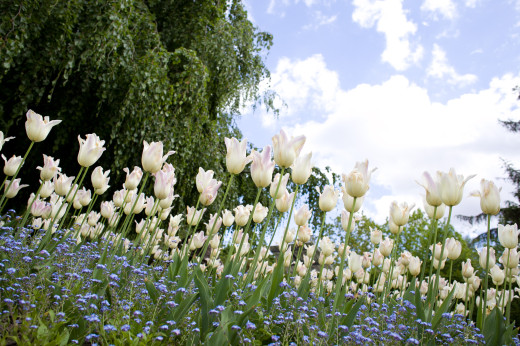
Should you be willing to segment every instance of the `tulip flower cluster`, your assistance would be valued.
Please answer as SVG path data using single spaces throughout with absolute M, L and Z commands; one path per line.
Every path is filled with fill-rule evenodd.
M 342 186 L 316 186 L 319 196 L 315 211 L 298 194 L 302 185 L 307 184 L 312 172 L 312 153 L 302 154 L 305 136 L 290 137 L 282 130 L 272 138 L 273 145 L 247 153 L 247 139 L 225 138 L 228 182 L 219 181 L 214 170 L 200 167 L 192 182 L 200 193 L 196 205 L 187 207 L 185 213 L 171 215 L 175 200 L 176 178 L 173 151 L 164 152 L 163 142 L 143 142 L 141 167 L 123 168 L 127 178 L 119 190 L 101 200 L 110 187 L 110 172 L 97 165 L 92 171 L 89 184 L 83 184 L 87 173 L 105 151 L 104 142 L 95 134 L 79 135 L 78 174 L 67 176 L 59 166 L 60 160 L 44 154 L 40 174 L 40 186 L 30 195 L 25 212 L 18 217 L 8 214 L 1 219 L 0 248 L 20 247 L 27 256 L 4 258 L 0 271 L 3 282 L 10 281 L 6 276 L 25 270 L 43 276 L 41 289 L 53 293 L 40 304 L 51 304 L 49 329 L 55 327 L 72 342 L 93 342 L 101 337 L 106 343 L 121 338 L 128 342 L 142 338 L 144 343 L 185 343 L 196 334 L 199 341 L 214 344 L 266 342 L 260 334 L 268 332 L 270 341 L 288 343 L 290 339 L 308 344 L 312 338 L 322 338 L 324 342 L 368 343 L 375 334 L 380 342 L 418 344 L 432 337 L 439 342 L 458 342 L 456 334 L 444 329 L 451 319 L 466 319 L 464 335 L 480 340 L 472 321 L 478 308 L 483 318 L 476 321 L 481 329 L 487 323 L 510 322 L 510 305 L 520 287 L 517 225 L 498 225 L 498 241 L 505 251 L 491 247 L 490 240 L 480 252 L 478 269 L 469 258 L 462 262 L 460 282 L 452 279 L 452 264 L 460 258 L 464 244 L 456 237 L 448 237 L 452 209 L 462 201 L 464 185 L 474 176 L 463 177 L 452 170 L 431 175 L 425 171 L 420 185 L 425 189 L 424 208 L 431 221 L 427 234 L 431 258 L 421 258 L 407 251 L 403 241 L 408 225 L 414 204 L 394 201 L 390 204 L 388 224 L 383 227 L 370 228 L 370 248 L 357 248 L 351 240 L 359 223 L 359 213 L 367 197 L 373 172 L 367 160 L 356 163 L 348 174 L 342 174 Z M 36 318 L 41 325 L 10 333 L 34 317 L 14 315 L 27 310 L 25 300 L 4 298 L 2 323 L 15 323 L 0 332 L 29 336 L 27 342 L 42 343 L 44 316 Z M 258 190 L 255 203 L 224 209 L 229 188 L 235 176 L 241 174 L 250 162 L 250 177 Z M 21 168 L 27 169 L 26 155 L 7 158 L 3 155 L 5 180 L 0 209 L 26 185 L 16 178 Z M 482 210 L 489 218 L 500 211 L 500 191 L 491 181 L 481 180 L 481 190 L 471 195 L 479 197 Z M 61 123 L 28 111 L 26 129 L 31 144 L 44 141 L 52 127 Z M 336 210 L 341 216 L 341 227 L 334 234 L 325 234 L 325 218 Z M 275 207 L 281 216 L 270 237 L 267 232 Z M 76 258 L 82 275 L 61 268 Z M 315 230 L 309 223 L 313 213 L 321 217 L 321 226 Z M 120 310 L 124 319 L 112 324 L 111 312 Z M 19 257 L 23 264 L 18 270 L 7 263 Z M 149 178 L 153 180 L 153 195 L 144 193 Z M 285 325 L 286 334 L 278 335 L 273 325 Z M 6 141 L 13 139 L 0 132 L 0 150 Z M 262 192 L 270 202 L 265 206 L 258 201 Z M 394 330 L 395 318 L 402 318 L 402 327 Z M 93 290 L 89 296 L 76 293 L 85 288 Z M 447 263 L 450 268 L 448 276 L 441 273 Z M 76 279 L 64 284 L 58 284 L 62 278 Z M 151 319 L 142 323 L 143 310 Z M 358 331 L 354 320 L 366 327 Z M 386 334 L 376 327 L 389 326 Z M 406 321 L 411 313 L 415 314 L 415 321 Z M 61 259 L 64 249 L 72 253 Z M 447 211 L 447 221 L 438 226 Z M 33 276 L 24 276 L 23 281 L 31 281 Z M 217 207 L 215 214 L 205 212 Z M 341 197 L 342 209 L 336 209 Z M 255 332 L 261 324 L 264 332 Z

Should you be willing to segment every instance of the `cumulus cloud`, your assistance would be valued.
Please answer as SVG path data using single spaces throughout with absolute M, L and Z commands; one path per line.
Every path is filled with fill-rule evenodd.
M 425 0 L 421 6 L 421 10 L 432 14 L 434 19 L 438 19 L 439 15 L 447 19 L 451 20 L 455 18 L 457 14 L 457 9 L 455 3 L 451 0 Z M 466 1 L 467 7 L 475 7 L 475 1 Z
M 520 111 L 515 94 L 510 91 L 513 86 L 520 84 L 520 76 L 506 75 L 493 79 L 485 89 L 461 95 L 443 103 L 432 101 L 427 90 L 410 81 L 407 77 L 397 74 L 378 84 L 361 84 L 349 90 L 342 89 L 336 72 L 328 69 L 322 55 L 315 55 L 304 60 L 281 59 L 273 75 L 276 82 L 273 87 L 287 103 L 289 107 L 274 124 L 270 124 L 273 134 L 283 127 L 294 135 L 304 134 L 308 137 L 304 148 L 314 152 L 314 161 L 322 168 L 328 165 L 338 173 L 348 173 L 356 162 L 368 158 L 372 167 L 379 167 L 373 176 L 371 189 L 363 207 L 368 215 L 380 222 L 386 218 L 390 202 L 394 200 L 412 202 L 421 205 L 423 189 L 415 183 L 425 170 L 433 173 L 438 170 L 447 171 L 453 166 L 459 174 L 467 175 L 475 173 L 479 176 L 469 181 L 464 196 L 473 190 L 478 190 L 481 178 L 492 179 L 502 188 L 502 200 L 511 199 L 512 185 L 496 178 L 505 176 L 500 158 L 505 158 L 514 162 L 520 162 L 520 136 L 509 132 L 498 123 L 498 119 L 520 119 Z M 479 214 L 479 202 L 477 198 L 465 198 L 454 214 L 473 215 Z
M 457 73 L 454 67 L 450 65 L 447 58 L 446 53 L 439 45 L 435 44 L 432 53 L 432 62 L 428 67 L 426 71 L 428 77 L 437 79 L 441 79 L 446 81 L 450 84 L 462 87 L 470 85 L 477 81 L 477 76 L 473 74 L 467 74 L 461 75 Z
M 371 28 L 375 26 L 377 31 L 385 35 L 386 43 L 386 47 L 381 56 L 382 61 L 389 63 L 394 68 L 399 71 L 406 70 L 410 65 L 418 62 L 423 57 L 423 49 L 421 45 L 412 43 L 409 39 L 417 32 L 417 25 L 412 21 L 407 18 L 407 12 L 403 7 L 403 0 L 353 0 L 354 10 L 352 16 L 353 21 L 364 28 Z
M 315 30 L 323 26 L 328 25 L 334 23 L 337 19 L 337 15 L 333 15 L 329 16 L 324 14 L 320 11 L 319 10 L 314 12 L 313 22 L 304 26 L 303 29 L 306 30 Z

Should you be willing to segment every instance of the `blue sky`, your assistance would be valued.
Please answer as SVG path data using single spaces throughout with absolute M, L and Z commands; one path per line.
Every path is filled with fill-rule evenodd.
M 320 167 L 330 166 L 338 173 L 348 173 L 357 161 L 368 159 L 372 167 L 377 167 L 364 207 L 365 213 L 381 222 L 386 218 L 391 200 L 414 202 L 421 208 L 423 189 L 415 183 L 423 172 L 447 171 L 453 166 L 462 175 L 477 174 L 467 185 L 465 196 L 478 189 L 482 178 L 494 180 L 502 189 L 502 200 L 512 199 L 512 186 L 501 178 L 505 177 L 501 157 L 520 166 L 520 135 L 510 133 L 498 124 L 498 119 L 520 119 L 520 103 L 511 89 L 520 83 L 520 1 L 457 0 L 246 0 L 251 21 L 260 29 L 274 35 L 274 45 L 265 59 L 272 78 L 261 87 L 278 93 L 277 104 L 281 110 L 279 119 L 261 109 L 252 110 L 246 107 L 238 124 L 244 135 L 259 148 L 271 144 L 271 137 L 283 128 L 293 135 L 305 135 L 308 139 L 303 151 L 312 151 L 315 164 Z M 465 198 L 455 210 L 456 214 L 474 215 L 479 213 L 478 198 Z M 463 233 L 474 235 L 481 232 L 481 228 L 465 228 Z

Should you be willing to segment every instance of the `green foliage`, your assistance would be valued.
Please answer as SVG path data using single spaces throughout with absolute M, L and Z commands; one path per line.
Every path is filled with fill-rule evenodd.
M 46 140 L 43 153 L 60 157 L 63 170 L 67 175 L 76 175 L 78 168 L 75 158 L 78 147 L 77 129 L 81 129 L 80 135 L 94 132 L 106 141 L 107 150 L 98 163 L 111 171 L 111 186 L 119 188 L 124 178 L 121 168 L 140 164 L 142 141 L 164 141 L 165 150 L 175 150 L 177 154 L 168 160 L 176 167 L 177 180 L 176 193 L 183 197 L 175 206 L 174 212 L 185 212 L 185 205 L 194 205 L 198 195 L 192 182 L 199 166 L 213 169 L 219 179 L 226 180 L 224 158 L 226 152 L 222 137 L 241 136 L 233 121 L 244 102 L 261 100 L 258 84 L 270 75 L 263 62 L 263 55 L 272 45 L 272 35 L 260 31 L 250 22 L 240 0 L 216 1 L 117 0 L 109 2 L 93 2 L 82 0 L 60 1 L 9 1 L 0 2 L 0 94 L 0 128 L 9 135 L 24 138 L 24 113 L 30 108 L 45 116 L 63 121 Z M 22 178 L 32 184 L 37 184 L 36 173 L 24 170 Z M 29 158 L 29 162 L 41 162 L 41 152 L 35 150 Z M 229 205 L 235 204 L 239 196 L 236 192 L 229 200 Z M 236 185 L 248 184 L 245 175 Z

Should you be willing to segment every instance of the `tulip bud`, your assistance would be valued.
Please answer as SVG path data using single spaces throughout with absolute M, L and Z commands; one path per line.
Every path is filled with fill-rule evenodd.
M 505 277 L 505 275 L 504 271 L 500 269 L 497 265 L 494 265 L 491 269 L 489 274 L 492 278 L 494 284 L 498 286 L 502 285 L 504 281 Z
M 226 160 L 226 166 L 228 171 L 232 174 L 240 174 L 244 169 L 246 164 L 250 162 L 251 158 L 246 155 L 247 139 L 245 138 L 240 142 L 235 138 L 225 138 L 225 144 L 227 149 Z
M 353 273 L 355 273 L 361 269 L 362 265 L 362 257 L 354 252 L 355 251 L 351 251 L 349 255 L 349 259 L 348 264 L 349 262 L 349 267 Z
M 457 175 L 454 169 L 452 167 L 448 173 L 441 173 L 440 188 L 440 192 L 442 201 L 445 205 L 450 206 L 454 206 L 459 204 L 462 199 L 464 185 L 466 184 L 468 180 L 474 177 L 476 175 L 469 175 L 466 179 L 461 175 Z
M 298 240 L 303 244 L 307 243 L 311 238 L 312 232 L 312 230 L 306 225 L 302 226 L 300 226 L 297 236 Z
M 430 219 L 433 219 L 435 213 L 435 219 L 438 220 L 440 219 L 444 216 L 446 207 L 443 203 L 435 209 L 436 208 L 427 203 L 426 198 L 425 200 L 423 196 L 423 205 L 425 210 L 427 214 Z
M 295 184 L 301 185 L 306 183 L 312 173 L 313 166 L 311 162 L 312 152 L 304 155 L 299 155 L 295 160 L 292 166 L 291 178 Z
M 111 201 L 103 201 L 105 202 L 101 202 L 100 209 L 100 215 L 109 220 L 114 216 L 115 212 L 115 206 L 113 202 Z
M 103 168 L 101 166 L 97 166 L 92 173 L 91 178 L 92 185 L 94 189 L 102 189 L 106 186 L 108 185 L 110 179 L 108 176 L 110 172 L 110 170 L 103 172 Z
M 40 196 L 42 198 L 46 198 L 50 196 L 54 191 L 54 185 L 51 181 L 47 180 L 42 183 L 42 181 L 39 182 L 41 183 Z
M 196 210 L 195 207 L 187 207 L 187 213 L 186 220 L 188 224 L 189 225 L 194 226 L 199 223 L 206 209 L 204 208 L 201 210 Z
M 372 264 L 377 267 L 382 264 L 384 260 L 384 256 L 383 256 L 378 248 L 377 247 L 374 251 L 373 257 Z
M 14 137 L 4 137 L 4 134 L 1 130 L 0 133 L 0 151 L 5 143 L 6 142 L 10 140 L 16 138 Z
M 434 181 L 430 174 L 427 172 L 423 172 L 423 182 L 416 182 L 425 189 L 426 193 L 425 200 L 428 205 L 433 207 L 437 206 L 437 207 L 441 206 L 442 202 L 440 195 L 440 188 L 441 172 L 437 172 L 436 180 Z
M 388 226 L 389 230 L 392 234 L 397 235 L 402 231 L 401 226 L 399 226 L 393 222 L 392 218 L 390 218 L 388 222 Z
M 503 225 L 499 224 L 498 227 L 498 237 L 501 244 L 503 246 L 506 248 L 512 249 L 517 247 L 518 245 L 518 233 L 517 224 L 509 225 Z
M 381 242 L 382 238 L 382 231 L 379 230 L 371 227 L 369 227 L 371 234 L 370 239 L 372 244 L 377 245 Z
M 479 259 L 479 263 L 480 265 L 483 269 L 486 269 L 487 247 L 483 247 L 480 253 Z M 489 260 L 488 264 L 487 269 L 489 269 L 495 265 L 496 261 L 495 253 L 495 249 L 491 247 L 489 249 Z
M 495 215 L 499 213 L 500 209 L 500 191 L 493 182 L 482 178 L 481 183 L 481 191 L 474 191 L 471 195 L 476 197 L 480 197 L 480 203 L 481 209 L 484 214 L 491 215 Z
M 20 189 L 21 189 L 30 185 L 24 184 L 19 185 L 21 180 L 22 179 L 18 178 L 13 180 L 13 182 L 9 188 L 10 180 L 5 180 L 4 190 L 4 194 L 6 198 L 13 198 L 16 196 Z
M 441 256 L 442 248 L 442 244 L 440 243 L 436 243 L 438 244 L 432 245 L 430 246 L 430 250 L 434 256 L 436 260 L 440 260 Z M 444 251 L 442 254 L 442 260 L 445 261 L 448 256 L 448 250 L 447 252 L 445 248 Z
M 159 170 L 152 175 L 155 177 L 154 188 L 154 194 L 157 199 L 162 200 L 168 198 L 173 192 L 173 187 L 176 182 L 175 174 L 175 170 L 171 164 L 166 163 L 163 167 L 163 169 Z
M 27 119 L 25 125 L 27 135 L 30 140 L 34 142 L 40 142 L 46 139 L 50 131 L 53 127 L 61 122 L 61 120 L 52 120 L 51 122 L 48 116 L 44 118 L 39 114 L 31 110 L 29 110 L 26 115 Z
M 287 212 L 290 208 L 292 204 L 293 200 L 295 196 L 295 192 L 290 193 L 286 190 L 285 190 L 281 198 L 276 199 L 275 201 L 275 205 L 278 211 L 282 213 Z
M 20 156 L 15 156 L 13 155 L 8 161 L 6 158 L 3 154 L 1 156 L 3 159 L 5 163 L 3 173 L 7 176 L 14 176 L 19 168 L 23 163 L 23 158 Z
M 416 276 L 420 273 L 422 260 L 421 262 L 418 257 L 411 257 L 409 262 L 408 269 L 410 273 L 412 276 Z
M 322 238 L 319 244 L 321 251 L 325 257 L 327 257 L 331 255 L 334 251 L 334 245 L 328 236 Z
M 295 213 L 294 218 L 295 223 L 299 226 L 303 226 L 306 225 L 312 214 L 311 213 L 307 204 L 303 204 Z
M 134 168 L 131 174 L 128 168 L 124 168 L 123 171 L 126 172 L 126 179 L 124 185 L 127 190 L 132 190 L 136 189 L 142 178 L 143 174 L 143 173 L 140 167 L 136 166 L 134 166 Z
M 262 188 L 269 186 L 272 180 L 272 174 L 274 169 L 275 163 L 271 159 L 271 146 L 266 146 L 261 154 L 254 150 L 250 153 L 253 161 L 251 167 L 251 176 L 254 182 L 257 187 Z
M 473 276 L 474 270 L 471 264 L 471 260 L 469 258 L 466 262 L 462 262 L 462 273 L 463 277 L 467 279 Z
M 349 228 L 348 221 L 350 217 L 350 215 L 348 211 L 346 210 L 342 210 L 341 215 L 341 224 L 342 228 L 345 232 L 349 231 Z
M 248 221 L 250 216 L 250 212 L 252 211 L 252 207 L 251 205 L 243 206 L 244 205 L 239 205 L 234 209 L 235 213 L 235 222 L 237 226 L 242 227 L 246 225 Z
M 229 227 L 234 223 L 234 217 L 231 211 L 225 209 L 222 214 L 223 222 L 224 226 Z
M 350 212 L 355 212 L 359 211 L 362 205 L 364 200 L 364 196 L 356 198 L 355 205 L 354 202 L 354 198 L 347 193 L 346 188 L 342 186 L 341 188 L 342 194 L 342 199 L 344 206 L 345 209 Z
M 382 271 L 387 274 L 389 273 L 390 268 L 391 264 L 391 260 L 389 258 L 385 258 L 383 262 L 383 264 Z
M 78 155 L 78 162 L 81 166 L 85 167 L 89 167 L 95 163 L 106 149 L 103 146 L 105 141 L 100 139 L 96 134 L 87 134 L 86 139 L 82 139 L 79 135 L 78 139 L 80 147 Z
M 517 251 L 516 248 L 512 248 L 514 249 L 507 249 L 505 250 L 500 258 L 500 263 L 504 264 L 504 268 L 506 268 L 513 269 L 518 267 L 519 261 L 519 256 Z
M 275 199 L 281 198 L 283 195 L 287 185 L 289 177 L 289 173 L 286 173 L 282 178 L 281 183 L 280 180 L 280 173 L 277 173 L 274 178 L 270 185 L 270 195 Z
M 393 248 L 393 240 L 389 238 L 386 238 L 380 243 L 379 250 L 384 257 L 388 257 L 391 253 Z
M 143 141 L 144 148 L 143 149 L 141 161 L 144 170 L 151 173 L 155 173 L 160 170 L 167 158 L 176 152 L 170 151 L 163 156 L 163 144 L 161 141 L 157 142 L 152 142 L 149 144 L 145 141 Z
M 415 204 L 413 202 L 410 206 L 405 202 L 399 204 L 398 205 L 396 201 L 391 202 L 390 211 L 390 219 L 398 226 L 403 226 L 408 222 L 409 216 L 410 211 L 414 208 Z
M 92 211 L 91 211 L 88 216 L 88 217 L 87 221 L 90 226 L 96 226 L 97 222 L 98 222 L 101 215 L 99 213 Z
M 375 169 L 368 171 L 368 160 L 361 162 L 357 162 L 353 170 L 347 175 L 343 174 L 342 178 L 346 187 L 346 190 L 349 195 L 353 197 L 363 197 L 369 188 L 369 183 L 372 173 Z
M 322 211 L 327 212 L 333 210 L 336 206 L 339 195 L 338 191 L 335 190 L 333 185 L 326 185 L 324 188 L 322 193 L 320 193 L 320 189 L 316 186 L 316 190 L 318 191 L 319 195 L 319 207 Z
M 286 168 L 291 166 L 296 158 L 299 154 L 306 140 L 305 136 L 292 137 L 290 141 L 283 129 L 282 129 L 279 134 L 272 137 L 273 144 L 274 150 L 274 159 L 276 163 L 281 167 L 285 167 Z
M 445 252 L 447 249 L 447 257 L 452 260 L 455 260 L 460 256 L 462 248 L 460 241 L 456 240 L 455 239 L 450 237 L 451 238 L 447 238 L 445 248 Z

